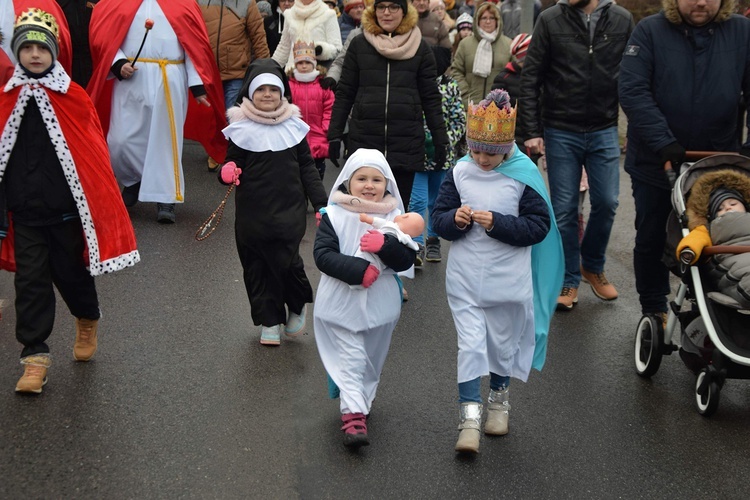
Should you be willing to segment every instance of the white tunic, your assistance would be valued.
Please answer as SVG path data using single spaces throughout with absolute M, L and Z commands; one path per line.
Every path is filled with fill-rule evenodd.
M 11 48 L 11 42 L 13 34 L 13 27 L 15 19 L 13 2 L 9 0 L 5 0 L 0 7 L 0 47 L 8 56 L 11 62 L 15 65 L 16 61 Z
M 149 202 L 172 203 L 184 201 L 184 180 L 182 168 L 183 129 L 187 113 L 189 87 L 203 83 L 156 0 L 143 0 L 123 42 L 112 63 L 124 58 L 134 58 L 144 37 L 146 18 L 155 21 L 136 64 L 137 70 L 131 79 L 114 82 L 108 140 L 113 168 L 119 181 L 127 187 L 141 181 L 139 200 Z
M 451 245 L 446 272 L 446 291 L 458 335 L 458 383 L 466 382 L 491 372 L 504 376 L 512 376 L 525 381 L 530 371 L 535 345 L 531 265 L 531 247 L 520 247 L 508 245 L 488 236 L 482 226 L 475 223 L 466 235 Z M 484 172 L 472 161 L 460 161 L 453 170 L 454 181 L 463 205 L 468 205 L 474 210 L 486 210 L 517 216 L 520 200 L 526 185 L 495 171 Z

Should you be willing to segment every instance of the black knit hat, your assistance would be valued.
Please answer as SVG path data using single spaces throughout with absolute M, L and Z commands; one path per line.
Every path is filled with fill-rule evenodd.
M 31 8 L 19 15 L 15 23 L 13 36 L 11 42 L 12 51 L 17 60 L 20 60 L 19 55 L 21 47 L 28 43 L 32 43 L 41 45 L 48 49 L 52 56 L 53 60 L 57 60 L 59 52 L 59 46 L 57 37 L 59 30 L 57 22 L 53 16 L 37 8 Z
M 747 202 L 739 192 L 733 189 L 720 186 L 711 193 L 709 200 L 709 207 L 708 216 L 709 220 L 713 220 L 719 210 L 722 203 L 728 199 L 736 199 L 743 203 L 743 204 L 747 210 Z
M 374 6 L 377 6 L 379 3 L 386 2 L 392 3 L 397 5 L 400 6 L 405 16 L 408 10 L 408 1 L 406 0 L 374 0 Z

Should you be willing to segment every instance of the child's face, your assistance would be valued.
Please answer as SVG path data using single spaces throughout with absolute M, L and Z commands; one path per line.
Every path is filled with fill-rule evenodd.
M 485 152 L 479 151 L 471 151 L 471 156 L 480 169 L 484 171 L 490 171 L 497 167 L 503 160 L 505 155 L 503 154 L 489 154 Z
M 719 217 L 729 212 L 734 212 L 745 213 L 746 209 L 743 203 L 739 200 L 735 198 L 728 198 L 722 202 L 717 212 L 716 217 Z
M 461 29 L 460 28 L 459 33 L 460 39 L 466 38 L 468 36 L 472 34 L 473 30 L 471 27 L 466 27 Z
M 372 167 L 361 167 L 352 175 L 349 181 L 349 191 L 351 195 L 360 198 L 370 201 L 378 202 L 382 200 L 385 194 L 386 188 L 386 179 L 382 173 L 377 169 Z
M 19 61 L 22 66 L 33 73 L 43 73 L 51 67 L 53 63 L 53 58 L 51 52 L 45 46 L 34 43 L 24 43 L 19 50 Z
M 262 85 L 254 91 L 252 98 L 253 103 L 258 110 L 267 112 L 274 111 L 280 106 L 281 100 L 281 92 L 279 88 L 273 85 Z
M 306 73 L 311 73 L 314 69 L 314 64 L 309 61 L 300 61 L 295 64 L 295 66 L 298 72 L 303 74 Z

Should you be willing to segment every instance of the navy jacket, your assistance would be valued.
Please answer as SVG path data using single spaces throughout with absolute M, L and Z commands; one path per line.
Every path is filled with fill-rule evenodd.
M 663 12 L 644 19 L 636 27 L 627 45 L 621 62 L 619 84 L 620 103 L 628 118 L 628 147 L 624 169 L 633 177 L 647 183 L 669 189 L 658 151 L 676 141 L 687 150 L 726 151 L 737 151 L 740 146 L 737 139 L 737 116 L 742 94 L 750 95 L 750 20 L 734 14 L 723 22 L 713 22 L 701 28 L 669 22 Z

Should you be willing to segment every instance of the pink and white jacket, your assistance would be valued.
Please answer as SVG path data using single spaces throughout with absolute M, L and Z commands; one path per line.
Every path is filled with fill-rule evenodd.
M 290 77 L 289 82 L 292 95 L 292 102 L 300 108 L 303 120 L 311 128 L 306 137 L 314 159 L 329 158 L 329 147 L 327 136 L 334 100 L 334 93 L 329 89 L 323 89 L 320 85 L 321 75 L 310 82 L 302 82 Z

